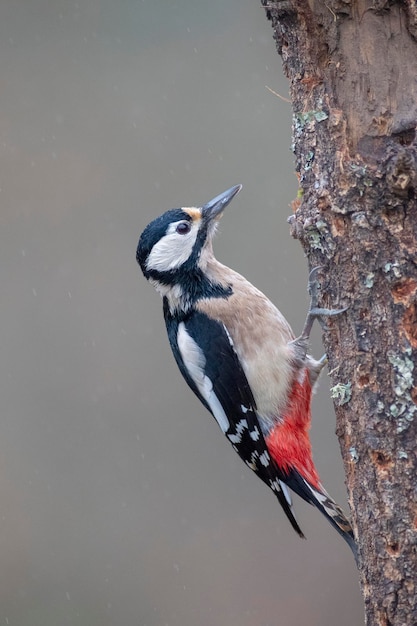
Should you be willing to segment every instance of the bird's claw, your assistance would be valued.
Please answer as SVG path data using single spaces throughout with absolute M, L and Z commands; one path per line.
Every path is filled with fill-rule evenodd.
M 327 316 L 333 316 L 338 315 L 344 312 L 349 308 L 345 307 L 340 309 L 334 309 L 320 308 L 316 307 L 314 308 L 310 308 L 308 312 L 308 314 L 316 318 L 316 317 Z
M 316 266 L 310 271 L 308 283 L 308 289 L 310 296 L 310 306 L 307 315 L 303 330 L 299 339 L 308 340 L 310 335 L 314 320 L 319 317 L 329 317 L 341 314 L 347 310 L 347 307 L 339 309 L 329 309 L 316 306 L 318 303 L 318 296 L 320 289 L 320 284 L 317 279 L 318 272 L 323 266 Z

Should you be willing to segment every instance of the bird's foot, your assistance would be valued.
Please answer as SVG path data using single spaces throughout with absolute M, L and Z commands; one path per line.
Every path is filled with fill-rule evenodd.
M 329 317 L 338 315 L 346 311 L 347 307 L 340 309 L 330 309 L 318 307 L 318 303 L 320 288 L 321 286 L 317 279 L 318 272 L 321 268 L 321 266 L 317 266 L 311 270 L 308 283 L 308 288 L 310 295 L 310 304 L 306 319 L 300 338 L 306 339 L 308 341 L 310 336 L 311 330 L 315 319 L 321 317 Z
M 297 358 L 304 360 L 306 356 L 311 330 L 315 319 L 321 317 L 329 317 L 341 314 L 347 310 L 347 308 L 337 309 L 330 309 L 318 307 L 320 284 L 317 279 L 318 272 L 321 268 L 321 266 L 317 266 L 311 270 L 308 283 L 308 288 L 310 295 L 310 305 L 302 332 L 300 336 L 291 342 L 297 350 Z M 327 361 L 326 355 L 316 363 L 323 363 L 318 371 L 320 371 Z

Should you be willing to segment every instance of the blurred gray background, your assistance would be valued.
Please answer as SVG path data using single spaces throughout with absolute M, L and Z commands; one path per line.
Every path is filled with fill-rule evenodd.
M 362 624 L 362 608 L 353 558 L 345 544 L 320 514 L 297 499 L 296 512 L 309 541 L 298 539 L 271 492 L 239 461 L 213 420 L 185 386 L 170 354 L 158 295 L 144 280 L 135 261 L 136 240 L 147 223 L 167 208 L 202 204 L 233 184 L 244 183 L 244 189 L 227 210 L 216 243 L 216 256 L 248 277 L 277 303 L 297 331 L 301 329 L 308 301 L 306 264 L 300 245 L 291 239 L 286 219 L 297 188 L 290 146 L 291 107 L 266 89 L 266 85 L 287 97 L 288 87 L 264 12 L 256 0 L 214 0 L 207 2 L 144 0 L 1 0 L 0 9 L 1 102 L 0 107 L 1 409 L 0 432 L 0 626 L 110 625 L 133 626 L 316 626 Z M 313 444 L 321 477 L 329 492 L 346 508 L 346 494 L 326 376 L 314 401 Z M 313 352 L 321 355 L 320 332 L 315 330 Z

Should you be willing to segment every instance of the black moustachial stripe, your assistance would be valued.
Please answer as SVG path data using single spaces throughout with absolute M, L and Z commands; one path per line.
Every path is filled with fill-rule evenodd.
M 201 298 L 227 298 L 233 294 L 231 285 L 223 285 L 219 283 L 211 282 L 199 268 L 194 266 L 190 267 L 187 260 L 178 270 L 164 272 L 152 271 L 148 271 L 149 277 L 164 285 L 171 286 L 179 285 L 184 296 L 188 304 L 191 305 Z

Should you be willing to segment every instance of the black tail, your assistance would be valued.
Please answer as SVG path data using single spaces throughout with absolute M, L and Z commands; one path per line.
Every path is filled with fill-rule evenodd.
M 348 544 L 351 549 L 357 564 L 358 560 L 357 545 L 355 541 L 351 524 L 340 507 L 327 493 L 321 484 L 319 490 L 310 484 L 295 470 L 291 470 L 290 474 L 285 479 L 286 484 L 296 493 L 307 502 L 313 505 L 320 510 L 330 523 Z
M 297 533 L 300 537 L 306 539 L 297 521 L 292 507 L 292 503 L 291 496 L 287 487 L 285 483 L 281 480 L 276 479 L 275 481 L 270 480 L 270 487 L 274 492 L 278 499 L 285 513 L 293 528 Z

